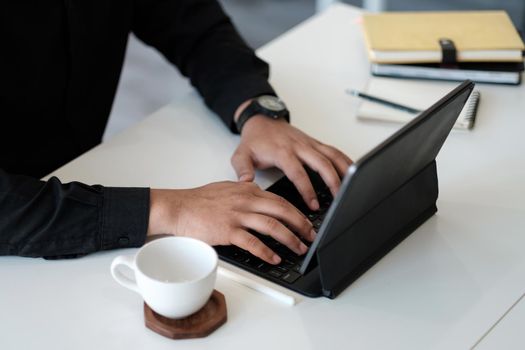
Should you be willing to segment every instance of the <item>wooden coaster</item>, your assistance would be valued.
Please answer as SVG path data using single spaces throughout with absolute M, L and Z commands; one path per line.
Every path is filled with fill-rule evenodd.
M 185 318 L 179 319 L 170 319 L 158 314 L 154 311 L 144 302 L 145 326 L 155 332 L 172 339 L 182 339 L 206 337 L 227 321 L 227 315 L 226 304 L 224 295 L 216 290 L 214 290 L 208 302 L 197 312 Z

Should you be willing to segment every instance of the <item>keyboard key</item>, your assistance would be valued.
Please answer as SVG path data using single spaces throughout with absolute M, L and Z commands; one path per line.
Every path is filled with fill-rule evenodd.
M 247 259 L 249 255 L 239 250 L 234 250 L 231 255 L 231 258 L 236 261 L 241 262 L 245 261 Z
M 288 259 L 284 259 L 282 262 L 282 264 L 284 267 L 291 268 L 297 264 L 293 261 Z
M 308 215 L 308 219 L 312 222 L 317 219 L 319 215 L 316 213 L 309 213 Z
M 301 275 L 298 273 L 291 271 L 289 271 L 283 275 L 281 279 L 289 283 L 294 283 Z
M 329 193 L 324 192 L 320 192 L 318 195 L 319 199 L 322 201 L 326 200 L 330 200 L 330 196 L 331 197 Z
M 296 265 L 291 269 L 292 271 L 299 272 L 302 264 L 298 264 Z
M 268 272 L 269 275 L 274 277 L 276 278 L 280 278 L 283 274 L 283 273 L 278 271 L 278 270 L 273 269 Z
M 270 269 L 272 265 L 270 265 L 266 263 L 261 261 L 257 266 L 255 266 L 256 269 L 264 273 L 268 272 Z
M 289 271 L 289 269 L 281 265 L 277 265 L 279 266 L 275 266 L 275 269 L 282 273 L 285 273 Z
M 256 268 L 261 262 L 263 261 L 253 256 L 249 257 L 248 257 L 243 261 L 242 262 L 246 265 Z

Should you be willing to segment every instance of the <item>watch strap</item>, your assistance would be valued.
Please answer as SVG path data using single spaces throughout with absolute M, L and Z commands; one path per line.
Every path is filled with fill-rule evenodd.
M 263 115 L 273 119 L 278 119 L 282 118 L 289 122 L 289 113 L 287 109 L 285 109 L 279 112 L 274 112 L 267 109 L 261 106 L 255 98 L 248 105 L 241 113 L 235 124 L 238 132 L 241 133 L 243 127 L 246 122 L 252 117 L 256 115 Z

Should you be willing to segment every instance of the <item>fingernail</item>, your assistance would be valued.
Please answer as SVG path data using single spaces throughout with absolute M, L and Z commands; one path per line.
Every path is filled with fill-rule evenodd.
M 319 203 L 317 199 L 312 199 L 310 203 L 310 207 L 314 210 L 318 210 L 319 208 Z
M 310 235 L 311 241 L 315 240 L 316 236 L 316 234 L 315 230 L 312 229 L 310 232 Z
M 302 254 L 306 253 L 308 249 L 308 248 L 305 244 L 301 243 L 299 248 L 301 253 Z
M 275 255 L 277 254 L 273 255 L 272 260 L 275 264 L 279 264 L 281 262 L 281 258 L 277 255 Z

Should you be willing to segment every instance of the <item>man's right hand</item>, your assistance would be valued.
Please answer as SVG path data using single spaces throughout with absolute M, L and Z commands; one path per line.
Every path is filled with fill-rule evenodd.
M 297 209 L 283 198 L 272 193 L 262 190 L 255 184 L 251 182 L 219 182 L 192 189 L 175 190 L 151 189 L 148 235 L 163 234 L 171 234 L 177 236 L 190 236 L 204 241 L 211 245 L 235 245 L 272 264 L 277 264 L 281 261 L 280 257 L 256 237 L 249 232 L 250 229 L 272 237 L 289 248 L 297 254 L 302 255 L 307 251 L 307 247 L 301 241 L 286 225 L 307 240 L 312 242 L 315 237 L 315 233 L 309 220 Z

